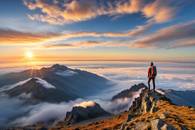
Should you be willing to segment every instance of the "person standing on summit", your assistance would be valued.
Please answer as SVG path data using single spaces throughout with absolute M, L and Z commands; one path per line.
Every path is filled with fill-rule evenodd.
M 157 70 L 156 66 L 154 66 L 153 62 L 151 62 L 149 67 L 148 70 L 148 86 L 150 91 L 150 83 L 151 79 L 153 83 L 153 90 L 155 90 L 155 79 L 157 74 Z

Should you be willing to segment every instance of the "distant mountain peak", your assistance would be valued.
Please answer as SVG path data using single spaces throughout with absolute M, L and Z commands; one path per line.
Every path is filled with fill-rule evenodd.
M 133 98 L 134 94 L 138 92 L 139 90 L 147 88 L 147 86 L 143 83 L 139 83 L 141 84 L 131 86 L 129 89 L 126 89 L 120 92 L 112 97 L 112 101 L 117 99 L 124 98 Z
M 84 107 L 82 108 L 92 107 L 99 104 L 95 103 L 97 102 L 91 101 L 85 101 L 78 104 L 73 105 L 76 107 Z
M 56 64 L 55 64 L 51 66 L 51 69 L 58 70 L 67 70 L 69 68 L 64 65 Z
M 51 89 L 52 88 L 53 89 L 57 88 L 56 87 L 49 83 L 45 80 L 42 79 L 38 77 L 34 77 L 30 79 L 34 81 L 37 83 L 41 84 L 44 88 Z
M 24 86 L 28 86 L 31 87 L 29 86 L 34 87 L 43 87 L 47 89 L 53 88 L 53 89 L 56 87 L 46 81 L 38 77 L 33 77 L 31 78 L 30 78 L 20 82 L 21 83 L 15 83 L 17 84 L 12 86 L 19 87 Z M 35 85 L 36 84 L 38 85 Z
M 110 116 L 111 114 L 107 112 L 103 109 L 101 107 L 98 103 L 91 101 L 86 101 L 88 102 L 83 102 L 74 106 L 70 112 L 67 112 L 65 119 L 65 124 L 68 125 L 77 123 L 83 121 L 93 119 L 99 117 Z

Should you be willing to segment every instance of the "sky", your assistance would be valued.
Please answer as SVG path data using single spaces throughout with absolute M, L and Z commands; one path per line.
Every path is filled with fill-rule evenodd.
M 194 9 L 195 0 L 1 0 L 0 9 L 0 62 L 5 64 L 12 64 L 18 62 L 24 62 L 32 60 L 37 62 L 46 61 L 73 60 L 117 60 L 162 61 L 195 62 L 195 7 Z

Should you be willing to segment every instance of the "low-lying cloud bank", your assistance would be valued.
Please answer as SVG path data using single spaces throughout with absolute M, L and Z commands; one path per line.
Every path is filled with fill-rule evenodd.
M 79 102 L 78 101 L 74 101 L 72 102 L 55 104 L 47 103 L 42 103 L 32 106 L 32 108 L 27 115 L 17 118 L 15 121 L 11 122 L 12 125 L 17 126 L 24 126 L 34 124 L 39 122 L 43 122 L 47 124 L 51 124 L 60 120 L 63 120 L 65 116 L 67 111 L 70 111 L 72 107 L 75 103 L 75 102 Z
M 18 99 L 10 98 L 5 95 L 0 95 L 0 128 L 5 126 L 10 121 L 18 117 L 19 116 L 21 116 L 27 112 L 31 109 L 30 106 L 23 107 L 23 101 L 22 101 Z
M 0 127 L 21 126 L 23 126 L 35 124 L 39 122 L 42 122 L 49 125 L 54 124 L 59 121 L 60 121 L 64 120 L 67 111 L 71 111 L 72 107 L 77 106 L 79 106 L 78 105 L 83 107 L 91 105 L 95 102 L 97 102 L 102 108 L 111 113 L 116 114 L 126 110 L 130 107 L 131 104 L 134 99 L 135 98 L 139 96 L 140 91 L 135 93 L 133 98 L 128 98 L 118 99 L 114 101 L 112 101 L 109 99 L 104 100 L 104 99 L 97 98 L 79 99 L 72 101 L 68 102 L 54 103 L 47 103 L 45 102 L 34 105 L 27 104 L 23 102 L 24 101 L 20 98 L 10 98 L 4 95 L 0 95 L 1 96 L 0 101 L 0 110 L 1 108 L 0 115 Z M 110 96 L 112 95 L 111 93 Z

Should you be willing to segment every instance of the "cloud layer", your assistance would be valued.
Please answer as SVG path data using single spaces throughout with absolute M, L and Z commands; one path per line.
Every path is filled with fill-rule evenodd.
M 174 0 L 156 0 L 152 1 L 140 0 L 132 0 L 118 1 L 110 2 L 112 1 L 94 0 L 87 1 L 85 0 L 79 0 L 63 1 L 59 1 L 53 0 L 50 3 L 45 0 L 32 0 L 30 1 L 24 0 L 24 4 L 31 10 L 41 9 L 41 13 L 34 14 L 32 15 L 28 15 L 28 17 L 32 20 L 36 20 L 49 23 L 50 24 L 58 24 L 62 25 L 63 24 L 84 21 L 88 20 L 104 15 L 108 15 L 110 16 L 127 14 L 140 13 L 144 15 L 147 18 L 156 22 L 157 23 L 165 22 L 169 20 L 174 16 L 175 12 L 175 8 L 174 5 L 170 6 L 170 2 Z
M 118 37 L 130 37 L 143 34 L 146 31 L 152 26 L 152 23 L 148 23 L 148 24 L 140 26 L 135 27 L 135 28 L 130 30 L 126 32 L 83 32 L 62 33 L 34 33 L 24 32 L 8 29 L 1 29 L 0 27 L 0 38 L 2 45 L 3 43 L 8 44 L 26 44 L 30 43 L 33 44 L 47 42 L 51 41 L 55 41 L 64 40 L 72 38 L 89 37 L 107 37 L 111 38 Z M 62 45 L 57 44 L 56 46 L 57 46 L 66 47 L 70 46 L 72 47 L 74 46 L 71 42 L 71 45 L 67 44 L 66 45 L 62 44 Z M 97 44 L 97 42 L 93 42 L 93 44 Z M 80 43 L 81 45 L 86 44 L 84 43 Z M 49 44 L 48 47 L 50 47 L 50 46 Z M 56 45 L 50 45 L 53 46 L 54 46 Z M 47 45 L 45 46 L 47 47 Z
M 136 40 L 130 41 L 115 41 L 108 41 L 104 42 L 98 41 L 92 41 L 80 42 L 68 44 L 59 44 L 47 45 L 44 47 L 49 47 L 47 48 L 54 47 L 92 47 L 96 46 L 113 47 L 121 47 L 138 48 L 173 48 L 186 47 L 195 46 L 195 21 L 193 20 L 185 23 L 181 23 L 163 28 L 157 31 L 141 37 L 136 38 Z M 129 32 L 125 34 L 121 34 L 120 36 L 125 36 L 123 35 L 131 36 L 132 33 Z M 150 26 L 150 24 L 149 24 L 145 27 L 141 26 L 140 28 L 144 30 Z M 138 28 L 135 29 L 130 31 L 133 32 L 137 32 Z M 103 36 L 109 36 L 111 35 L 105 35 L 108 33 L 104 33 Z M 117 34 L 113 34 L 112 36 L 117 36 Z M 99 36 L 101 35 L 100 33 Z
M 126 32 L 90 32 L 82 32 L 64 33 L 66 34 L 60 33 L 44 33 L 46 34 L 36 33 L 37 34 L 27 32 L 23 32 L 12 30 L 0 29 L 0 36 L 1 44 L 8 44 L 12 45 L 21 44 L 34 44 L 41 43 L 44 48 L 70 48 L 93 47 L 99 46 L 110 47 L 118 47 L 141 48 L 173 48 L 186 47 L 195 46 L 195 21 L 193 20 L 188 22 L 176 24 L 171 26 L 165 27 L 149 34 L 138 37 L 146 31 L 151 27 L 153 23 L 149 23 L 145 25 L 139 26 L 133 29 Z M 124 37 L 125 38 L 130 38 L 134 37 L 136 39 L 134 40 L 115 40 L 111 39 L 106 41 L 91 40 L 83 41 L 70 42 L 66 43 L 61 42 L 61 40 L 65 40 L 73 38 L 81 38 L 84 37 L 90 37 L 97 38 L 101 37 L 114 38 Z
M 49 1 L 45 0 L 24 0 L 24 5 L 29 9 L 36 12 L 28 15 L 30 19 L 45 22 L 52 24 L 64 24 L 77 22 L 89 20 L 103 15 L 111 16 L 117 16 L 127 14 L 131 14 L 138 13 L 146 18 L 145 24 L 137 26 L 129 30 L 120 32 L 97 32 L 93 31 L 91 32 L 83 31 L 79 32 L 63 33 L 62 32 L 56 33 L 36 33 L 22 32 L 14 30 L 4 29 L 0 29 L 0 36 L 1 44 L 34 44 L 41 43 L 43 48 L 75 48 L 103 46 L 106 47 L 118 47 L 141 48 L 149 48 L 153 47 L 166 48 L 173 48 L 194 46 L 195 44 L 194 34 L 195 30 L 194 28 L 195 22 L 193 21 L 185 23 L 172 25 L 158 30 L 158 31 L 143 35 L 150 30 L 150 28 L 157 24 L 169 21 L 175 16 L 178 9 L 178 1 L 174 0 L 132 0 L 114 1 L 92 0 L 88 1 L 84 0 L 58 1 L 54 0 Z M 62 42 L 68 39 L 78 39 L 85 37 L 91 37 L 95 40 L 78 41 L 74 42 Z M 109 38 L 109 40 L 103 41 L 99 41 L 94 38 Z M 114 40 L 111 38 L 125 38 L 129 40 Z

